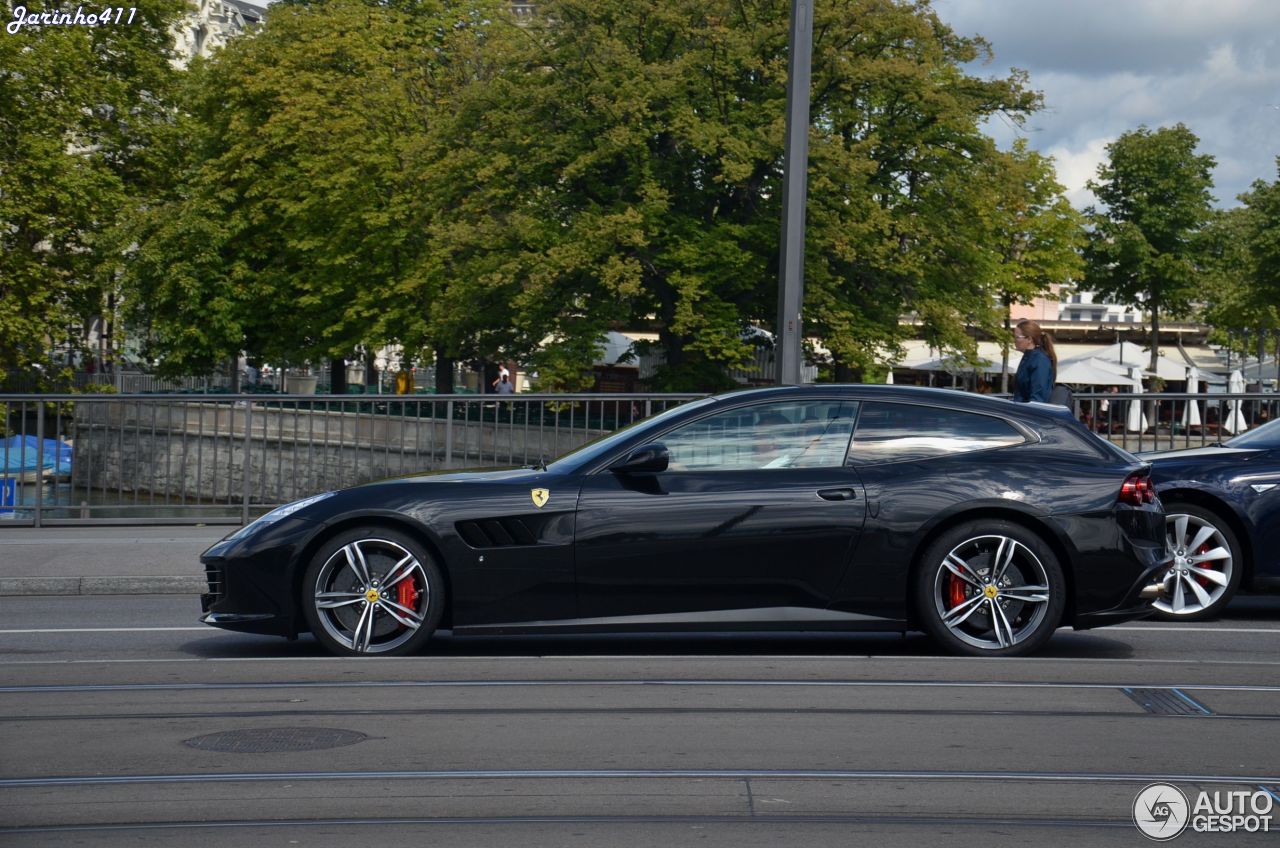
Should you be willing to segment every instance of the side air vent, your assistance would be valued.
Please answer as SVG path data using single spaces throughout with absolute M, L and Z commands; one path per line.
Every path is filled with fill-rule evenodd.
M 532 545 L 537 543 L 537 538 L 523 519 L 516 517 L 505 517 L 457 522 L 456 526 L 459 534 L 467 544 L 474 548 L 483 548 Z

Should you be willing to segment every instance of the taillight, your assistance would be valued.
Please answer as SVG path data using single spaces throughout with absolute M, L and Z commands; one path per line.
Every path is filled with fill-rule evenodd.
M 1148 472 L 1135 472 L 1124 481 L 1118 497 L 1118 502 L 1134 506 L 1140 506 L 1147 504 L 1154 503 L 1156 498 L 1155 489 Z

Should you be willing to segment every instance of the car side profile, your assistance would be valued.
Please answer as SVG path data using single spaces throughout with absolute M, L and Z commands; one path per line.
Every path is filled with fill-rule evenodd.
M 1218 616 L 1239 591 L 1280 591 L 1280 420 L 1270 422 L 1222 443 L 1199 448 L 1144 453 L 1142 457 L 1152 463 L 1153 480 L 1167 511 L 1167 555 L 1170 565 L 1163 582 L 1165 590 L 1155 602 L 1156 616 L 1170 620 L 1200 620 Z
M 275 510 L 216 544 L 202 556 L 211 587 L 202 600 L 205 622 L 222 628 L 295 637 L 308 631 L 336 655 L 395 655 L 419 650 L 439 627 L 464 634 L 705 630 L 925 630 L 951 653 L 1014 656 L 1040 648 L 1059 626 L 1090 628 L 1147 615 L 1154 581 L 1164 570 L 1164 516 L 1143 462 L 1091 434 L 1064 409 L 941 390 L 894 386 L 832 385 L 749 390 L 693 401 L 599 439 L 542 467 L 413 475 L 319 495 Z

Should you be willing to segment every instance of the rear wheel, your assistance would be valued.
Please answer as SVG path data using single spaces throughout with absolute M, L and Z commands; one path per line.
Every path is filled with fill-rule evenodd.
M 1164 592 L 1153 604 L 1157 617 L 1166 620 L 1193 621 L 1216 617 L 1231 600 L 1240 585 L 1243 567 L 1239 543 L 1227 523 L 1216 513 L 1194 504 L 1172 501 L 1166 504 L 1166 554 L 1171 565 L 1164 578 Z
M 941 535 L 925 552 L 915 585 L 916 607 L 925 630 L 952 653 L 976 656 L 1014 656 L 1033 652 L 1043 645 L 1059 626 L 1065 605 L 1065 580 L 1056 556 L 1038 536 L 1020 525 L 1005 521 L 976 521 L 960 525 Z
M 302 606 L 313 635 L 333 654 L 400 656 L 418 650 L 430 637 L 440 619 L 444 604 L 442 574 L 425 549 L 415 540 L 404 534 L 384 527 L 363 527 L 349 530 L 328 541 L 313 558 L 305 574 L 302 589 Z

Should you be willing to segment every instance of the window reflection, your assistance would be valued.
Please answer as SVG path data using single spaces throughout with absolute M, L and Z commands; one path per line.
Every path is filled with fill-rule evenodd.
M 1020 444 L 1026 440 L 1012 425 L 1000 419 L 987 415 L 909 404 L 869 403 L 864 405 L 849 454 L 849 464 L 870 464 L 894 461 L 915 460 Z
M 817 401 L 772 403 L 726 411 L 692 423 L 666 434 L 662 439 L 671 455 L 670 471 L 743 470 L 818 467 L 838 467 L 843 464 L 854 422 L 856 403 L 821 400 Z

